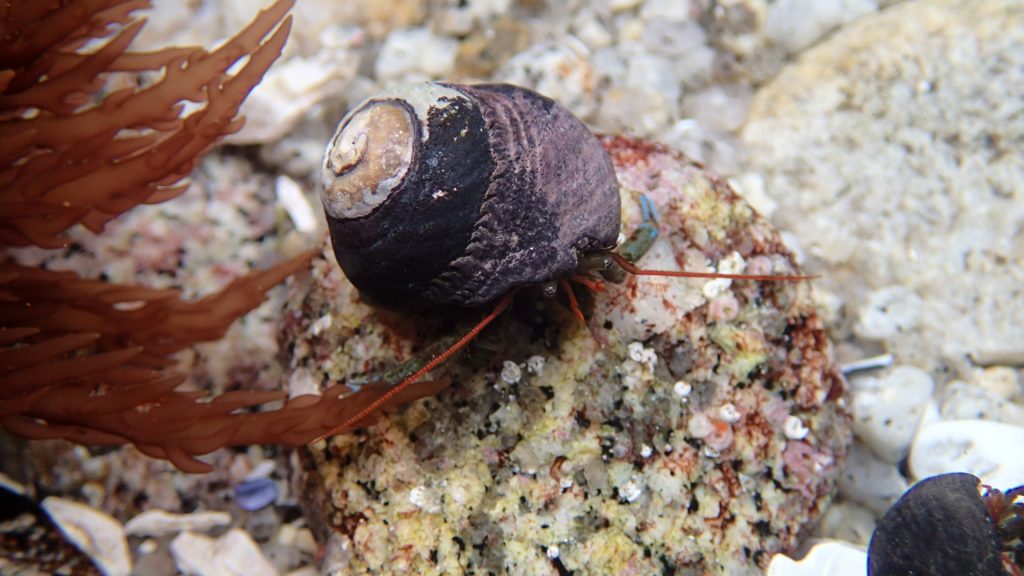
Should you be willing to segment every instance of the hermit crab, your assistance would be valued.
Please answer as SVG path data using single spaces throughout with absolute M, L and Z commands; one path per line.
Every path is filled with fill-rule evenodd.
M 621 207 L 615 171 L 604 147 L 579 119 L 553 100 L 525 88 L 500 84 L 465 85 L 429 83 L 396 87 L 360 103 L 340 123 L 325 152 L 322 173 L 322 198 L 334 253 L 342 269 L 366 301 L 383 307 L 414 310 L 429 306 L 493 307 L 491 311 L 465 334 L 439 343 L 429 357 L 410 361 L 377 386 L 380 396 L 331 432 L 351 429 L 466 344 L 509 305 L 515 291 L 526 286 L 540 286 L 553 297 L 561 286 L 575 315 L 584 319 L 569 281 L 597 288 L 595 275 L 620 283 L 626 274 L 765 280 L 800 280 L 807 277 L 643 270 L 632 264 L 649 249 L 659 233 L 652 203 L 641 197 L 644 221 L 627 239 L 620 239 Z

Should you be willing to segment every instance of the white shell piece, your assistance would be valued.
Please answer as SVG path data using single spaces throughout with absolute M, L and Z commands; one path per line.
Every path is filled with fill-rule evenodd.
M 201 576 L 278 576 L 278 571 L 266 558 L 248 533 L 235 527 L 216 540 L 204 535 L 187 532 L 182 533 L 171 542 L 169 549 L 178 569 L 183 573 Z
M 125 529 L 128 534 L 136 536 L 152 536 L 156 537 L 179 533 L 186 530 L 205 531 L 215 527 L 231 524 L 231 514 L 221 511 L 206 511 L 187 514 L 174 514 L 158 509 L 153 509 L 140 513 L 126 523 Z
M 313 232 L 317 230 L 320 219 L 316 214 L 299 185 L 292 179 L 284 175 L 279 175 L 275 182 L 275 190 L 279 202 L 285 209 L 296 228 L 301 232 Z
M 1024 443 L 1024 427 L 997 422 L 978 420 L 955 420 L 936 422 L 924 427 L 915 438 L 910 455 L 910 469 L 914 477 L 919 479 L 950 472 L 966 472 L 978 476 L 983 483 L 999 489 L 1008 489 L 1024 484 L 1024 460 L 1021 456 Z
M 863 549 L 839 541 L 824 541 L 814 545 L 809 552 L 803 559 L 796 561 L 783 554 L 776 554 L 770 562 L 767 572 L 767 576 L 865 576 L 867 568 L 867 555 Z
M 79 549 L 90 557 L 106 576 L 127 576 L 131 571 L 132 565 L 124 528 L 116 519 L 101 511 L 81 503 L 52 496 L 43 500 L 41 506 L 51 517 L 68 539 Z

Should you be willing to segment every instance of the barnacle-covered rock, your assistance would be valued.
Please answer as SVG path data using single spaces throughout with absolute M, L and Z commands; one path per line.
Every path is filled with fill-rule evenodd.
M 562 299 L 544 299 L 539 290 L 520 290 L 512 307 L 456 358 L 432 372 L 431 379 L 452 384 L 440 394 L 382 416 L 372 427 L 315 444 L 302 454 L 306 515 L 329 545 L 328 558 L 344 573 L 409 574 L 509 573 L 690 574 L 759 574 L 774 552 L 792 550 L 829 501 L 850 443 L 847 391 L 810 298 L 810 283 L 672 279 L 635 276 L 597 292 L 577 291 L 589 318 L 587 327 L 578 325 Z M 775 231 L 723 182 L 668 148 L 610 136 L 602 140 L 612 156 L 621 186 L 625 233 L 640 223 L 640 193 L 659 206 L 661 237 L 639 264 L 647 268 L 791 275 L 800 273 Z M 480 319 L 486 310 L 442 310 L 416 318 L 375 310 L 361 301 L 325 246 L 310 278 L 292 287 L 283 339 L 294 394 L 341 382 L 351 386 L 370 381 L 461 323 Z

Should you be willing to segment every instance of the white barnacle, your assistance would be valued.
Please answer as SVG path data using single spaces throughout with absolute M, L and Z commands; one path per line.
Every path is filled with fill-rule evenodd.
M 806 427 L 801 419 L 794 415 L 790 415 L 785 419 L 783 426 L 784 435 L 789 439 L 794 440 L 803 440 L 809 433 L 809 428 Z
M 632 360 L 647 367 L 651 371 L 657 364 L 657 354 L 653 348 L 645 347 L 642 342 L 633 341 L 628 346 L 628 357 Z
M 542 374 L 546 361 L 545 357 L 538 355 L 534 355 L 527 359 L 526 364 L 528 372 L 533 374 L 540 375 Z
M 427 512 L 435 513 L 440 511 L 440 503 L 437 494 L 431 489 L 425 486 L 416 486 L 409 492 L 409 501 L 415 506 Z
M 684 381 L 680 380 L 674 384 L 673 389 L 674 393 L 679 397 L 684 399 L 689 397 L 692 392 L 692 385 Z
M 700 439 L 707 437 L 713 430 L 713 426 L 709 418 L 701 412 L 691 417 L 687 425 L 687 429 L 691 437 Z
M 742 417 L 742 416 L 733 403 L 726 403 L 720 408 L 719 413 L 722 420 L 731 424 L 739 421 Z
M 720 261 L 716 271 L 725 274 L 742 274 L 746 267 L 746 262 L 739 253 L 734 251 Z M 702 289 L 703 295 L 710 300 L 715 298 L 723 293 L 731 287 L 732 283 L 732 279 L 726 278 L 716 278 L 705 283 Z
M 508 384 L 516 384 L 522 379 L 522 369 L 516 362 L 510 361 L 505 361 L 500 375 L 501 379 Z
M 641 496 L 643 491 L 642 487 L 633 480 L 629 480 L 622 485 L 619 490 L 619 494 L 624 501 L 632 503 L 636 501 Z

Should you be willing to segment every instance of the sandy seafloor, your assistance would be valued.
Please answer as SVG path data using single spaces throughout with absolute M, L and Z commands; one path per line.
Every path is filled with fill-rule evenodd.
M 1024 362 L 1024 158 L 1024 10 L 1013 1 L 727 0 L 716 2 L 609 0 L 588 3 L 535 0 L 392 1 L 300 0 L 286 53 L 246 104 L 247 126 L 199 165 L 192 190 L 169 204 L 136 210 L 99 237 L 76 233 L 79 249 L 60 256 L 28 249 L 19 257 L 114 280 L 181 286 L 191 295 L 205 294 L 243 272 L 316 243 L 324 232 L 316 185 L 324 143 L 347 108 L 384 86 L 415 80 L 502 81 L 528 86 L 559 100 L 595 130 L 644 137 L 674 146 L 727 178 L 749 203 L 774 223 L 814 281 L 815 298 L 842 363 L 891 354 L 891 365 L 850 374 L 857 441 L 835 503 L 816 533 L 864 547 L 879 514 L 917 478 L 945 470 L 969 470 L 1002 488 L 1024 483 L 1020 459 L 1002 460 L 1024 432 L 1024 402 L 1019 370 Z M 212 454 L 219 471 L 196 478 L 127 450 L 110 452 L 49 443 L 18 447 L 6 471 L 52 493 L 92 504 L 125 522 L 143 509 L 227 511 L 214 535 L 233 525 L 251 534 L 278 573 L 313 574 L 316 554 L 287 475 L 289 453 L 271 446 Z M 222 389 L 239 382 L 268 389 L 289 378 L 277 363 L 276 315 L 285 293 L 278 289 L 267 304 L 233 327 L 226 339 L 183 354 L 179 365 L 192 373 L 189 385 Z M 156 0 L 138 49 L 175 44 L 213 44 L 245 25 L 262 3 L 246 0 L 181 3 Z M 131 537 L 135 574 L 174 574 L 171 535 Z M 253 513 L 240 510 L 230 488 L 255 471 L 276 479 L 278 504 Z M 306 204 L 315 210 L 312 222 L 302 218 Z

